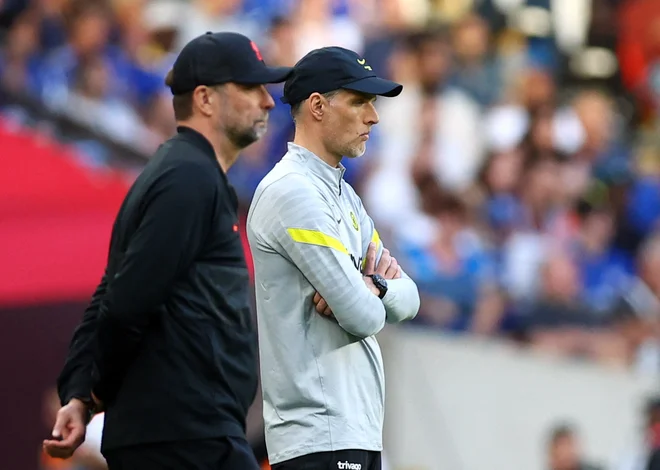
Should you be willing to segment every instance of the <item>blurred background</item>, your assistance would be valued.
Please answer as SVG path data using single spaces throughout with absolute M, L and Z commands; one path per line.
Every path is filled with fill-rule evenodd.
M 156 147 L 175 131 L 170 95 L 162 81 L 183 43 L 207 31 L 238 31 L 254 39 L 269 65 L 291 65 L 316 46 L 340 45 L 360 52 L 377 73 L 405 84 L 402 96 L 377 101 L 380 119 L 364 157 L 346 162 L 346 177 L 361 196 L 384 241 L 420 288 L 423 307 L 410 325 L 388 328 L 380 335 L 388 380 L 385 454 L 388 469 L 471 470 L 642 470 L 660 442 L 660 81 L 660 0 L 0 0 L 0 404 L 2 470 L 104 469 L 98 449 L 103 423 L 102 414 L 90 425 L 86 443 L 70 461 L 52 461 L 41 454 L 41 440 L 49 434 L 59 405 L 53 388 L 72 333 L 103 271 L 112 221 L 129 186 Z M 280 104 L 281 86 L 270 87 L 276 101 L 266 138 L 247 149 L 229 174 L 246 211 L 257 183 L 284 153 L 293 131 L 288 106 Z M 250 414 L 249 433 L 256 452 L 263 457 L 260 396 Z

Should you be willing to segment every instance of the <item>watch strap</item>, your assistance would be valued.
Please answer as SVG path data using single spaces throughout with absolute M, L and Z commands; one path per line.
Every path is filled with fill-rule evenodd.
M 368 276 L 372 279 L 374 285 L 378 288 L 379 292 L 379 296 L 378 297 L 382 300 L 386 294 L 388 289 L 387 287 L 387 283 L 385 281 L 383 277 L 378 274 L 372 274 Z

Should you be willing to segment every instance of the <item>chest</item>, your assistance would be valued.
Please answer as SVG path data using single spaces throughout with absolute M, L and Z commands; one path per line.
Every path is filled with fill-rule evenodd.
M 360 224 L 358 209 L 353 201 L 347 196 L 343 194 L 341 195 L 332 195 L 329 201 L 330 207 L 340 240 L 347 250 L 356 269 L 360 269 L 363 258 L 363 253 L 367 250 L 363 245 L 363 228 Z
M 216 203 L 212 219 L 208 229 L 204 252 L 201 257 L 203 260 L 217 262 L 224 264 L 238 266 L 242 267 L 245 266 L 245 253 L 242 234 L 244 230 L 244 225 L 240 217 L 235 200 L 235 195 L 230 191 L 234 188 L 230 188 L 229 194 L 221 194 Z

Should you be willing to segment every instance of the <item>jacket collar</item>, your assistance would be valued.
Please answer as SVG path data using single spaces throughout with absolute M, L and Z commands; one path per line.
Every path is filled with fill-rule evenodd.
M 340 162 L 338 167 L 332 167 L 312 152 L 305 148 L 289 141 L 288 146 L 288 151 L 284 158 L 301 162 L 316 176 L 325 182 L 330 187 L 341 195 L 341 188 L 343 177 L 346 169 Z
M 216 156 L 215 151 L 213 147 L 206 137 L 205 137 L 200 133 L 190 127 L 179 125 L 177 128 L 177 133 L 180 138 L 183 138 L 191 143 L 210 156 L 216 161 Z

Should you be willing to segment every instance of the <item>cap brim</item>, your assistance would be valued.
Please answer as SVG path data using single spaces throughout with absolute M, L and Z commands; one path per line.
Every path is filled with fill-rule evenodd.
M 370 94 L 388 97 L 393 97 L 397 96 L 402 92 L 403 88 L 401 84 L 388 80 L 377 77 L 367 77 L 342 86 L 341 88 L 360 92 Z
M 293 71 L 293 67 L 270 67 L 266 66 L 262 69 L 251 73 L 243 77 L 237 77 L 235 81 L 238 83 L 247 84 L 263 84 L 280 83 L 286 81 Z

